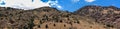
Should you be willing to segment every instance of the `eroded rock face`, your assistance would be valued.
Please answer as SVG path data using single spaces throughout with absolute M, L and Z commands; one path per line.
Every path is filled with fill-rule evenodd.
M 92 19 L 92 18 L 87 17 L 83 16 L 80 16 L 76 14 L 68 12 L 62 11 L 60 11 L 54 8 L 46 7 L 41 7 L 43 8 L 39 8 L 32 10 L 23 10 L 11 8 L 0 8 L 0 29 L 115 29 L 117 28 L 108 27 L 102 24 L 94 22 Z
M 97 22 L 103 23 L 107 25 L 107 26 L 120 28 L 120 24 L 119 26 L 120 22 L 120 9 L 113 6 L 104 7 L 100 6 L 86 6 L 84 7 L 74 13 L 81 15 L 82 16 L 86 16 L 94 18 L 96 21 Z

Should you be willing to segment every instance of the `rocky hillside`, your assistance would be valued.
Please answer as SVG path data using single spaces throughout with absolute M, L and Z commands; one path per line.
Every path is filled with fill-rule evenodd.
M 26 10 L 16 9 L 7 7 L 3 8 L 5 7 L 0 7 L 0 29 L 117 29 L 113 27 L 109 27 L 101 23 L 98 23 L 94 21 L 96 19 L 90 18 L 92 17 L 81 16 L 80 15 L 69 12 L 63 11 L 58 10 L 54 8 L 46 7 L 39 8 L 32 10 Z M 82 14 L 84 15 L 88 15 L 90 14 L 87 14 L 87 12 L 84 12 L 84 10 L 82 11 L 81 12 L 86 13 L 86 14 Z M 86 9 L 88 9 L 87 7 Z M 94 9 L 93 11 L 95 11 Z M 90 15 L 91 16 L 93 14 Z
M 118 27 L 116 28 L 120 29 L 120 8 L 119 8 L 112 6 L 103 7 L 101 6 L 96 6 L 92 5 L 90 6 L 86 6 L 80 9 L 73 13 L 80 14 L 78 15 L 82 16 L 93 17 L 91 18 L 95 19 L 96 22 L 105 24 L 106 25 L 110 27 Z

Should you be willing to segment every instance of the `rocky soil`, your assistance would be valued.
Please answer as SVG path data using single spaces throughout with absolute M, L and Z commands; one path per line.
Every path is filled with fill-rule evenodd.
M 120 29 L 120 8 L 119 8 L 112 6 L 102 7 L 104 6 L 96 6 L 92 5 L 90 6 L 86 6 L 80 9 L 73 13 L 80 14 L 78 15 L 82 16 L 93 17 L 91 18 L 95 19 L 96 22 L 105 24 L 107 26 L 111 27 L 115 27 L 119 29 Z
M 108 19 L 105 19 L 109 17 L 103 17 L 103 18 L 101 16 L 99 16 L 100 14 L 95 14 L 98 13 L 97 11 L 99 11 L 99 10 L 90 9 L 90 10 L 88 10 L 89 7 L 87 8 L 87 7 L 85 7 L 86 9 L 84 9 L 77 11 L 75 13 L 72 13 L 73 12 L 61 11 L 54 8 L 50 8 L 50 7 L 42 7 L 42 8 L 38 8 L 33 10 L 22 10 L 22 9 L 15 9 L 15 8 L 10 8 L 10 7 L 0 7 L 0 29 L 118 29 L 113 26 L 111 27 L 112 24 L 109 23 L 108 22 L 110 22 L 111 20 L 107 21 Z M 115 20 L 117 22 L 116 24 L 117 25 L 117 23 L 119 23 L 119 22 L 117 22 L 118 21 L 120 20 L 118 18 L 119 16 L 117 16 L 117 14 L 114 17 L 112 16 L 114 13 L 112 14 L 111 12 L 110 14 L 107 13 L 105 13 L 108 14 L 108 16 L 110 15 L 110 18 L 111 18 L 111 16 L 113 17 L 112 19 L 116 19 L 116 17 L 117 17 L 117 21 Z M 94 13 L 90 13 L 90 10 L 93 10 L 92 12 L 94 12 Z M 103 23 L 98 23 L 99 22 L 99 20 L 102 20 L 100 22 L 103 22 Z M 120 14 L 117 12 L 116 11 L 118 11 L 118 10 L 114 11 L 119 14 L 118 15 Z M 99 12 L 99 13 L 104 13 L 104 12 Z M 107 25 L 106 24 L 104 24 L 104 22 L 107 23 Z M 95 8 L 97 8 L 96 6 Z M 107 22 L 105 22 L 106 20 Z M 112 21 L 111 23 L 113 23 Z M 109 26 L 108 24 L 110 24 Z M 90 7 L 93 8 L 93 7 Z M 75 14 L 78 13 L 78 14 Z M 112 8 L 110 7 L 112 9 Z M 95 15 L 93 16 L 93 15 Z M 108 10 L 108 9 L 107 10 Z M 111 15 L 110 14 L 111 14 Z M 104 16 L 104 15 L 103 15 Z M 97 16 L 98 16 L 98 17 Z M 96 17 L 96 18 L 95 18 Z M 101 18 L 101 19 L 100 18 Z M 96 22 L 97 21 L 97 22 Z M 116 27 L 117 27 L 117 26 Z

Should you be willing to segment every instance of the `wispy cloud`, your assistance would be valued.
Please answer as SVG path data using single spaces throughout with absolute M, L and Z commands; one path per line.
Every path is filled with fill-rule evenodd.
M 51 4 L 50 5 L 50 7 L 57 7 L 59 9 L 63 9 L 61 8 L 63 7 L 58 4 L 58 0 L 54 1 L 48 1 L 47 3 Z
M 61 8 L 62 8 L 60 5 L 56 7 Z
M 79 2 L 81 0 L 70 0 L 75 3 L 75 2 Z
M 84 0 L 87 2 L 92 2 L 96 0 L 94 0 Z

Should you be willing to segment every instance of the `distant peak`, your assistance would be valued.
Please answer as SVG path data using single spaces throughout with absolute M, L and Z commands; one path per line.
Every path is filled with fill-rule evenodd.
M 35 8 L 38 9 L 56 9 L 48 6 L 44 6 L 46 7 Z
M 99 7 L 101 6 L 93 5 L 88 5 L 86 6 L 83 7 Z
M 79 9 L 86 9 L 93 8 L 91 9 L 95 8 L 93 9 L 104 8 L 109 8 L 116 9 L 120 9 L 114 6 L 104 6 L 92 5 L 88 5 L 86 6 L 85 6 Z
M 42 7 L 34 9 L 32 10 L 43 11 L 58 11 L 58 9 L 56 8 L 54 8 L 46 6 L 47 7 Z
M 114 6 L 101 6 L 91 5 L 87 5 L 89 6 L 85 6 L 76 11 L 75 10 L 75 14 L 77 11 L 78 13 L 81 12 L 87 12 L 85 13 L 92 12 L 96 12 L 105 10 L 110 11 L 120 11 L 120 8 L 118 8 Z

